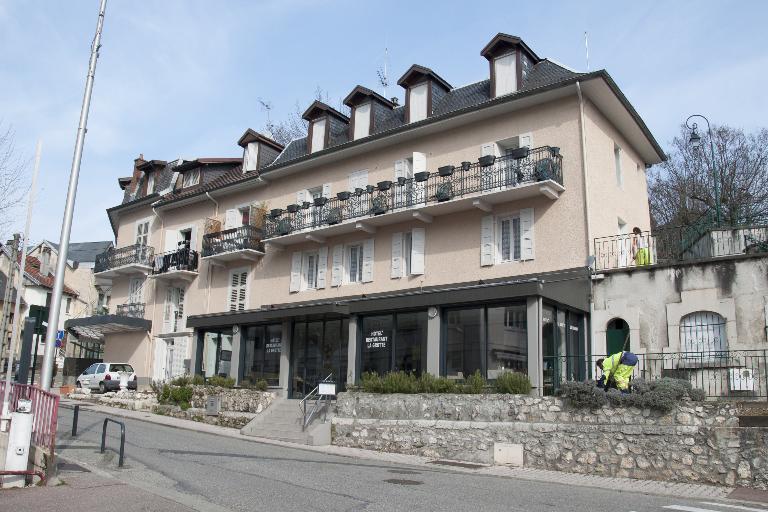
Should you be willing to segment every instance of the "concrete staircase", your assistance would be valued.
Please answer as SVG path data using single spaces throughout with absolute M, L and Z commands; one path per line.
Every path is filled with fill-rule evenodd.
M 281 441 L 306 445 L 321 446 L 330 444 L 331 425 L 330 421 L 332 416 L 333 403 L 327 413 L 327 422 L 323 423 L 323 417 L 322 412 L 306 430 L 302 431 L 303 416 L 299 408 L 300 399 L 291 399 L 277 398 L 269 407 L 241 429 L 241 434 Z

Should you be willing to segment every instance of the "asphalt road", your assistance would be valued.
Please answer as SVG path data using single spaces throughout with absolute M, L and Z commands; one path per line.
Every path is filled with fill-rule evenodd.
M 70 437 L 72 410 L 61 408 L 59 414 L 59 451 L 63 457 L 86 464 L 123 481 L 198 510 L 207 511 L 231 510 L 236 511 L 444 511 L 448 510 L 515 511 L 663 512 L 668 510 L 735 512 L 734 504 L 718 504 L 625 492 L 529 481 L 459 472 L 446 467 L 409 466 L 371 460 L 363 460 L 246 441 L 167 427 L 126 418 L 125 468 L 118 469 L 116 453 L 98 454 L 104 415 L 82 407 L 80 413 L 78 438 Z M 115 451 L 119 445 L 119 427 L 109 425 L 106 445 Z M 751 506 L 740 510 L 768 512 L 768 507 Z

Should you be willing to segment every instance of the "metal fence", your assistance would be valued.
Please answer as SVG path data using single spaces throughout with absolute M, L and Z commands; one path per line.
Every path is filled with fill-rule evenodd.
M 250 225 L 244 225 L 239 227 L 220 231 L 208 234 L 203 237 L 202 246 L 202 256 L 203 258 L 219 254 L 242 250 L 252 250 L 264 252 L 264 245 L 262 241 L 263 235 L 261 229 Z
M 154 249 L 149 246 L 139 244 L 118 248 L 111 248 L 104 252 L 96 256 L 94 267 L 94 273 L 103 272 L 112 269 L 134 264 L 152 267 L 154 253 Z
M 19 399 L 28 399 L 32 401 L 33 424 L 32 443 L 47 450 L 51 458 L 48 465 L 49 469 L 55 467 L 53 459 L 55 448 L 59 396 L 30 385 L 14 383 L 12 381 L 9 404 L 9 409 L 12 413 L 17 409 Z M 3 380 L 0 384 L 0 396 L 4 396 L 5 383 Z
M 728 350 L 721 351 L 681 352 L 637 354 L 639 361 L 634 370 L 633 377 L 654 380 L 666 377 L 688 380 L 693 387 L 704 390 L 709 399 L 731 399 L 764 400 L 768 399 L 768 350 Z M 545 395 L 557 394 L 563 382 L 571 380 L 581 381 L 595 378 L 600 373 L 596 368 L 597 359 L 607 356 L 595 355 L 591 356 L 578 355 L 576 356 L 544 357 L 544 379 L 543 388 Z
M 145 303 L 128 303 L 116 306 L 116 315 L 129 317 L 136 318 L 145 318 Z
M 152 266 L 152 270 L 153 274 L 161 274 L 176 270 L 197 271 L 198 267 L 198 252 L 187 248 L 182 248 L 176 250 L 157 255 Z
M 437 172 L 418 172 L 411 178 L 400 177 L 395 181 L 385 181 L 352 191 L 339 192 L 334 198 L 317 198 L 312 202 L 289 205 L 285 210 L 279 209 L 272 210 L 265 220 L 265 239 L 286 235 L 292 232 L 337 224 L 353 219 L 432 204 L 479 193 L 499 191 L 527 184 L 549 180 L 562 184 L 562 157 L 559 153 L 559 148 L 546 146 L 529 150 L 525 147 L 512 154 L 501 157 L 487 156 L 474 163 L 464 161 L 458 166 L 446 166 L 439 168 Z
M 746 254 L 757 254 L 768 253 L 768 225 L 757 225 L 753 226 L 711 227 L 701 230 L 695 226 L 687 226 L 660 229 L 652 232 L 645 231 L 640 234 L 629 234 L 598 238 L 594 239 L 594 249 L 596 270 L 605 270 L 646 266 L 651 265 Z

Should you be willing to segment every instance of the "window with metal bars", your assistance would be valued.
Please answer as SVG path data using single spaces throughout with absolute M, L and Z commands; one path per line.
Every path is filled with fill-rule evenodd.
M 680 322 L 680 336 L 682 351 L 688 352 L 708 353 L 726 351 L 727 347 L 726 320 L 720 315 L 714 312 L 706 311 L 698 311 L 687 315 L 682 318 Z

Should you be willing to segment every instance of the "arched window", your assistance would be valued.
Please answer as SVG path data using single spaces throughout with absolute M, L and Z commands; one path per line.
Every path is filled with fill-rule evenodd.
M 680 337 L 682 350 L 686 352 L 714 352 L 727 350 L 726 321 L 721 315 L 713 312 L 703 311 L 699 311 L 687 315 L 682 318 L 680 324 Z
M 630 346 L 629 335 L 630 331 L 629 326 L 626 321 L 621 318 L 614 318 L 606 325 L 606 355 L 614 354 L 626 350 L 631 350 Z

